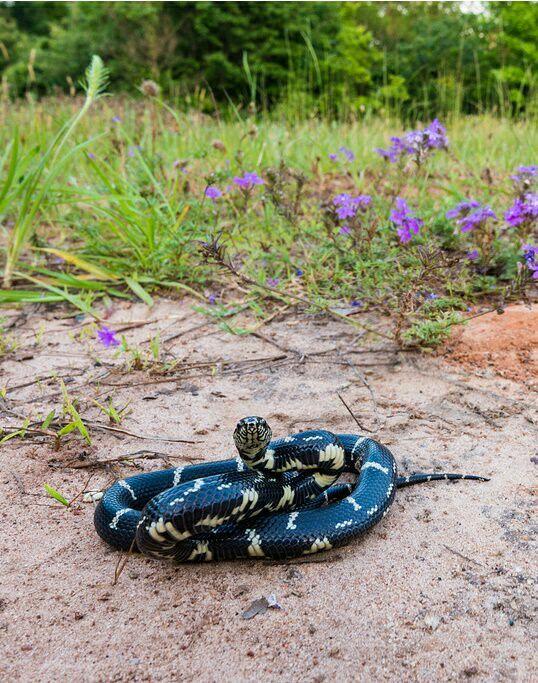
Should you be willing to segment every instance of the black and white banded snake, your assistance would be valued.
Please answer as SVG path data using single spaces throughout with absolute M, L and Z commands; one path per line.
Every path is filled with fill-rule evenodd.
M 368 437 L 313 430 L 271 441 L 271 431 L 264 418 L 246 417 L 238 423 L 233 437 L 240 457 L 141 474 L 118 481 L 105 492 L 96 509 L 94 519 L 97 532 L 110 545 L 125 551 L 133 547 L 152 557 L 173 559 L 179 562 L 255 558 L 288 559 L 344 545 L 368 530 L 386 515 L 399 487 L 435 480 L 473 479 L 487 481 L 486 477 L 456 474 L 418 474 L 398 478 L 396 463 L 390 451 L 383 445 Z M 334 483 L 344 471 L 358 475 L 355 483 Z

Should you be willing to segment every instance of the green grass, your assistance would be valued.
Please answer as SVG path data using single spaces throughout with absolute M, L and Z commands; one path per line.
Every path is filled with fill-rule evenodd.
M 380 310 L 393 316 L 396 341 L 436 342 L 456 316 L 450 314 L 485 295 L 496 296 L 516 275 L 522 235 L 506 229 L 501 218 L 515 196 L 509 175 L 518 165 L 536 163 L 530 152 L 538 147 L 538 131 L 533 122 L 484 117 L 447 120 L 450 152 L 437 151 L 421 168 L 412 167 L 406 172 L 383 161 L 373 150 L 388 145 L 390 136 L 403 132 L 399 122 L 367 117 L 348 123 L 311 120 L 292 125 L 275 118 L 242 119 L 232 111 L 226 118 L 211 118 L 197 112 L 179 113 L 155 101 L 106 98 L 94 103 L 91 109 L 80 101 L 62 98 L 0 107 L 0 143 L 4 151 L 0 181 L 0 215 L 6 285 L 0 292 L 0 304 L 65 301 L 99 319 L 94 302 L 101 297 L 137 297 L 151 306 L 154 293 L 163 290 L 189 291 L 204 299 L 213 293 L 225 312 L 237 302 L 228 290 L 230 279 L 240 280 L 249 292 L 243 296 L 256 319 L 264 318 L 267 298 L 294 302 L 298 296 L 313 310 L 337 311 L 358 299 L 364 309 Z M 342 191 L 372 195 L 374 205 L 355 240 L 339 235 L 326 207 L 333 196 Z M 501 219 L 487 234 L 454 234 L 454 225 L 445 218 L 445 211 L 469 196 L 491 205 Z M 405 198 L 425 223 L 420 235 L 408 245 L 400 245 L 389 217 L 395 195 Z M 232 183 L 233 176 L 254 170 L 267 180 L 263 188 L 256 187 L 247 202 Z M 199 243 L 217 235 L 232 265 L 229 269 L 202 256 Z M 328 155 L 343 146 L 352 150 L 357 158 L 350 164 L 330 161 Z M 465 259 L 466 252 L 487 242 L 489 251 L 478 265 Z M 203 196 L 209 185 L 235 188 L 214 203 Z M 425 296 L 432 292 L 452 303 L 445 308 L 426 306 Z M 61 164 L 52 150 L 57 149 L 59 131 L 70 131 L 62 143 Z

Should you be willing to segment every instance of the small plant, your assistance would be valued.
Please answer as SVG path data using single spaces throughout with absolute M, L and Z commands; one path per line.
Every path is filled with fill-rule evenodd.
M 413 346 L 420 346 L 428 348 L 434 348 L 449 338 L 453 326 L 463 322 L 461 316 L 456 312 L 443 312 L 437 318 L 423 320 L 412 325 L 403 335 L 404 341 Z
M 107 72 L 99 56 L 94 56 L 86 74 L 85 88 L 86 92 L 86 99 L 80 111 L 60 129 L 41 158 L 35 160 L 34 166 L 28 169 L 19 188 L 13 195 L 13 199 L 20 199 L 15 222 L 10 232 L 4 272 L 4 288 L 10 288 L 13 271 L 22 251 L 33 233 L 38 215 L 45 201 L 48 201 L 53 183 L 77 151 L 83 148 L 88 143 L 81 143 L 61 157 L 62 150 L 91 105 L 100 97 L 107 83 Z M 8 196 L 11 185 L 21 172 L 16 170 L 18 161 L 19 133 L 15 132 L 9 172 L 2 193 L 4 197 Z
M 60 380 L 60 384 L 63 400 L 63 415 L 71 418 L 71 420 L 57 432 L 57 440 L 75 430 L 77 430 L 87 443 L 91 445 L 91 440 L 89 432 L 76 408 L 74 403 L 71 399 L 68 394 L 63 380 Z
M 16 338 L 13 334 L 7 332 L 4 326 L 5 318 L 0 318 L 0 359 L 4 356 L 15 351 L 18 346 L 18 342 Z
M 64 506 L 69 507 L 70 505 L 69 501 L 60 493 L 55 489 L 49 485 L 45 483 L 43 486 L 48 495 L 55 499 L 55 500 L 59 502 Z
M 93 403 L 99 408 L 101 412 L 105 414 L 109 419 L 110 423 L 121 424 L 122 420 L 128 414 L 128 410 L 129 402 L 122 408 L 118 408 L 114 405 L 113 400 L 110 396 L 105 403 L 102 403 L 93 398 Z
M 150 348 L 152 355 L 154 361 L 158 361 L 160 357 L 160 336 L 158 333 L 153 337 L 151 338 L 150 343 Z

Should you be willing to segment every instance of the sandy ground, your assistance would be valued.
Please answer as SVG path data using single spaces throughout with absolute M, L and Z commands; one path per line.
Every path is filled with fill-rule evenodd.
M 209 325 L 186 304 L 163 301 L 150 310 L 141 305 L 121 304 L 112 313 L 108 324 L 116 329 L 129 320 L 155 319 L 159 322 L 125 331 L 128 342 L 147 348 L 146 339 L 160 327 L 162 340 L 182 333 L 164 344 L 172 358 L 191 363 L 211 361 L 210 368 L 175 369 L 175 379 L 157 383 L 146 372 L 119 373 L 114 351 L 100 349 L 93 339 L 80 338 L 81 321 L 60 318 L 61 312 L 41 311 L 18 323 L 19 351 L 3 362 L 1 384 L 10 387 L 2 413 L 2 424 L 17 424 L 17 415 L 44 415 L 59 402 L 57 379 L 19 386 L 56 372 L 65 378 L 70 395 L 82 397 L 81 412 L 95 420 L 106 421 L 88 398 L 113 396 L 117 406 L 131 400 L 131 412 L 120 427 L 138 434 L 191 439 L 198 443 L 189 445 L 93 430 L 91 447 L 74 438 L 56 452 L 49 441 L 13 440 L 0 447 L 0 494 L 3 500 L 0 545 L 0 679 L 7 681 L 461 681 L 536 681 L 536 661 L 532 621 L 535 595 L 531 519 L 537 455 L 535 398 L 529 386 L 502 378 L 489 369 L 476 373 L 454 367 L 441 359 L 409 354 L 364 353 L 363 342 L 351 328 L 315 319 L 280 319 L 262 329 L 264 337 L 234 337 Z M 135 461 L 144 470 L 185 462 L 186 456 L 207 459 L 234 455 L 231 436 L 237 418 L 250 414 L 264 415 L 277 436 L 319 425 L 336 431 L 358 430 L 336 396 L 341 392 L 359 420 L 393 450 L 402 472 L 437 469 L 490 475 L 490 483 L 435 483 L 400 491 L 389 515 L 370 534 L 343 549 L 310 558 L 310 563 L 270 563 L 259 561 L 175 567 L 134 555 L 115 586 L 112 581 L 119 554 L 105 546 L 93 531 L 93 503 L 76 502 L 67 510 L 42 494 L 45 481 L 71 499 L 83 490 L 104 488 L 115 476 L 136 473 L 134 465 L 101 462 L 147 448 L 164 454 L 161 459 Z M 254 600 L 275 594 L 280 606 L 246 621 L 242 614 Z M 101 385 L 87 383 L 101 375 Z

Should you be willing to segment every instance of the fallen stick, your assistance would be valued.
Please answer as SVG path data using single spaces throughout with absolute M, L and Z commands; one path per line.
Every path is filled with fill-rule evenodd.
M 85 420 L 85 424 L 96 429 L 101 429 L 105 431 L 109 431 L 114 433 L 118 433 L 134 437 L 143 440 L 153 440 L 177 443 L 195 444 L 200 442 L 191 440 L 181 439 L 173 437 L 162 437 L 154 435 L 142 435 L 130 431 L 96 422 Z
M 363 426 L 359 421 L 340 393 L 337 393 L 337 395 L 340 400 L 343 404 L 357 425 L 361 430 L 366 431 L 370 433 L 374 433 L 374 430 L 371 430 Z

